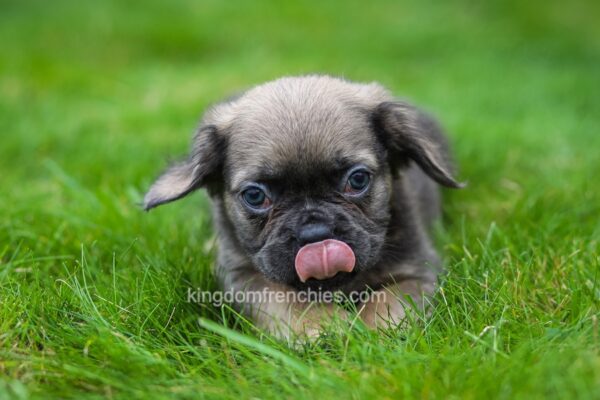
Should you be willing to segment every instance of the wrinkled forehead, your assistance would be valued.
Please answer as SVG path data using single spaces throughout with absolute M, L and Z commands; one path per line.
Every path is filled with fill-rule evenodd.
M 333 109 L 313 109 L 291 111 L 287 109 L 268 113 L 256 113 L 238 119 L 230 134 L 227 160 L 230 189 L 236 190 L 249 181 L 256 181 L 293 174 L 310 180 L 311 176 L 351 167 L 357 164 L 362 164 L 373 170 L 377 169 L 378 163 L 376 140 L 368 121 L 368 115 L 364 112 Z

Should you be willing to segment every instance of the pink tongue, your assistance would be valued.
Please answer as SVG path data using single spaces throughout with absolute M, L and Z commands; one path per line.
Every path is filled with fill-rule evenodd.
M 303 282 L 310 278 L 314 278 L 320 280 L 332 277 L 341 271 L 346 272 L 351 272 L 355 265 L 355 256 L 351 248 L 346 243 L 336 240 L 328 239 L 323 241 L 308 244 L 302 247 L 298 252 L 295 259 L 295 267 L 300 280 Z

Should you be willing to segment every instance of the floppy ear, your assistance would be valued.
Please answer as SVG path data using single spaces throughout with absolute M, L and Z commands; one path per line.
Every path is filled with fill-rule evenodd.
M 222 168 L 225 148 L 224 139 L 218 135 L 216 127 L 212 125 L 207 125 L 200 128 L 195 136 L 191 153 L 187 160 L 169 168 L 156 180 L 144 197 L 144 210 L 149 210 L 160 205 L 182 198 L 193 191 L 219 179 L 218 175 Z
M 395 166 L 399 166 L 406 162 L 407 157 L 415 161 L 426 174 L 440 184 L 452 188 L 461 188 L 465 185 L 458 182 L 452 177 L 453 169 L 447 142 L 438 124 L 430 117 L 409 104 L 402 102 L 383 102 L 376 107 L 374 114 L 374 121 L 377 133 L 389 152 L 390 163 Z

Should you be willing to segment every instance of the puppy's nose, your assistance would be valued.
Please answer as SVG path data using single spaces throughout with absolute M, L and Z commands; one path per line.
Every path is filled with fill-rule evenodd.
M 327 224 L 321 223 L 310 223 L 302 226 L 299 230 L 297 236 L 299 242 L 301 246 L 310 243 L 321 241 L 332 237 L 332 230 Z

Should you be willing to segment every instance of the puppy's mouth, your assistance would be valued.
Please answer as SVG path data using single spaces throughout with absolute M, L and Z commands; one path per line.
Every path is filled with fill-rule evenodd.
M 354 270 L 356 259 L 353 251 L 349 245 L 344 242 L 333 239 L 328 239 L 323 241 L 308 244 L 300 248 L 295 257 L 295 267 L 298 277 L 302 283 L 312 280 L 322 281 L 334 278 L 339 274 L 346 275 L 350 273 Z

